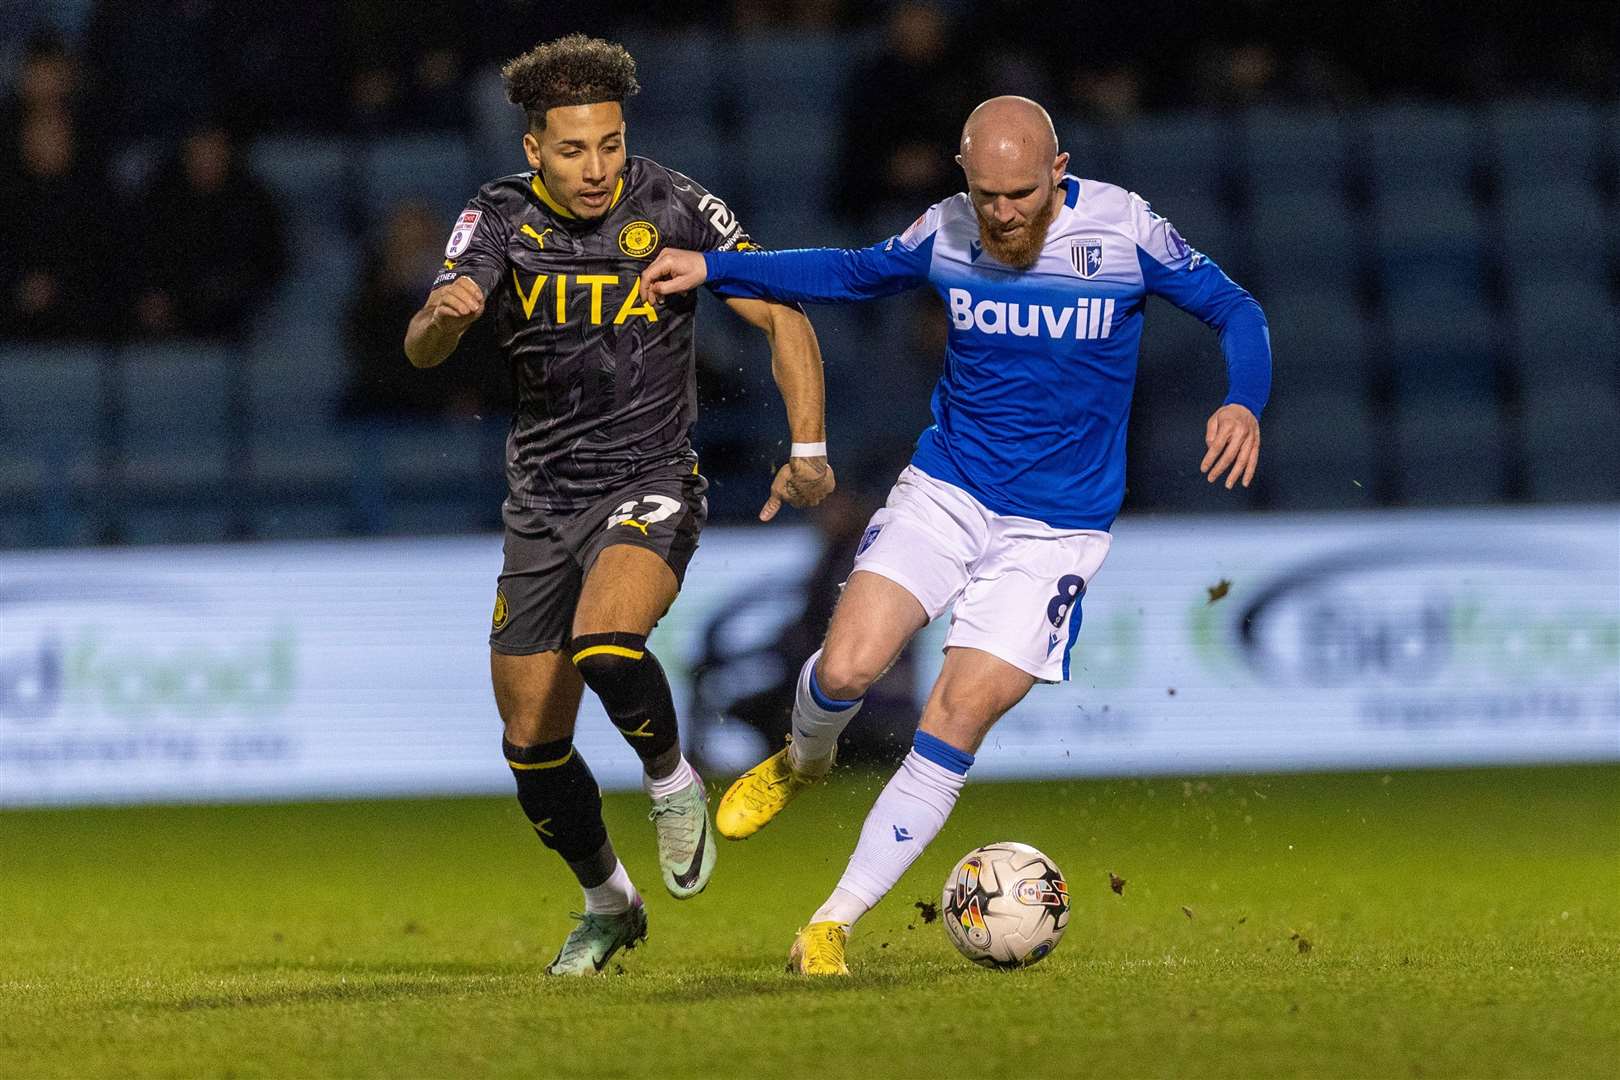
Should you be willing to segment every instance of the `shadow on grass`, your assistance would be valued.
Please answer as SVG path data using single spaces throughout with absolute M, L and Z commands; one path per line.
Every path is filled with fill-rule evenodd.
M 208 986 L 206 992 L 134 996 L 126 995 L 106 1003 L 107 1007 L 172 1012 L 265 1008 L 332 1003 L 356 1004 L 449 997 L 506 997 L 516 994 L 563 1000 L 608 995 L 618 1004 L 633 1001 L 664 1005 L 730 1001 L 764 997 L 828 996 L 871 991 L 897 991 L 962 975 L 972 978 L 981 973 L 957 965 L 915 961 L 858 972 L 847 978 L 807 978 L 787 973 L 778 966 L 647 972 L 613 963 L 598 979 L 558 979 L 543 977 L 539 967 L 525 963 L 496 964 L 450 961 L 406 964 L 366 961 L 317 962 L 295 961 L 252 961 L 217 966 L 198 981 Z

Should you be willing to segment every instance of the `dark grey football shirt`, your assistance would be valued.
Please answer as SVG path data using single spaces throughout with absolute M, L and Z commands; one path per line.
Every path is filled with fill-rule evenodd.
M 734 250 L 753 246 L 727 205 L 687 177 L 645 158 L 631 157 L 617 186 L 608 213 L 595 221 L 579 221 L 555 202 L 534 172 L 504 177 L 484 186 L 457 219 L 435 287 L 469 276 L 483 289 L 497 344 L 510 364 L 518 401 L 506 445 L 510 505 L 559 512 L 577 512 L 638 473 L 667 464 L 696 465 L 689 437 L 696 411 L 693 294 L 671 297 L 656 309 L 640 295 L 639 273 L 663 246 L 697 250 Z

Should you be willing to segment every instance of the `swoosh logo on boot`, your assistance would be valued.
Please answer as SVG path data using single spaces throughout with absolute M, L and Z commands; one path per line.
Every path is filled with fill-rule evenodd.
M 681 888 L 690 888 L 696 881 L 700 872 L 702 860 L 705 853 L 709 830 L 706 812 L 704 818 L 704 827 L 692 862 L 684 873 L 675 875 L 674 879 Z

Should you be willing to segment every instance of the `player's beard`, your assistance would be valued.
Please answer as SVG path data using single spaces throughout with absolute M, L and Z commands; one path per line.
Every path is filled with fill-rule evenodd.
M 1022 227 L 1010 235 L 997 233 L 995 225 L 976 210 L 980 237 L 985 250 L 1002 263 L 1023 270 L 1034 266 L 1042 250 L 1048 229 L 1055 215 L 1057 200 L 1049 196 L 1041 210 Z

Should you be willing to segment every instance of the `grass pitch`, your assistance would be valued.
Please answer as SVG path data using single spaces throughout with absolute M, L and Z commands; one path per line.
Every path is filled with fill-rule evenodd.
M 622 974 L 582 982 L 540 978 L 579 900 L 561 865 L 537 846 L 512 799 L 0 813 L 0 1076 L 938 1076 L 948 1073 L 1128 1076 L 1614 1076 L 1620 1056 L 1620 767 L 969 785 L 946 831 L 851 941 L 852 980 L 810 983 L 781 972 L 791 934 L 836 880 L 881 778 L 843 773 L 754 840 L 725 846 L 709 892 L 683 904 L 661 892 L 641 796 L 608 799 L 611 833 L 649 902 L 651 939 L 622 958 Z M 1012 975 L 982 971 L 961 960 L 912 902 L 937 899 L 944 874 L 965 849 L 1000 838 L 1034 843 L 1056 859 L 1070 880 L 1074 914 L 1063 945 L 1039 967 Z

